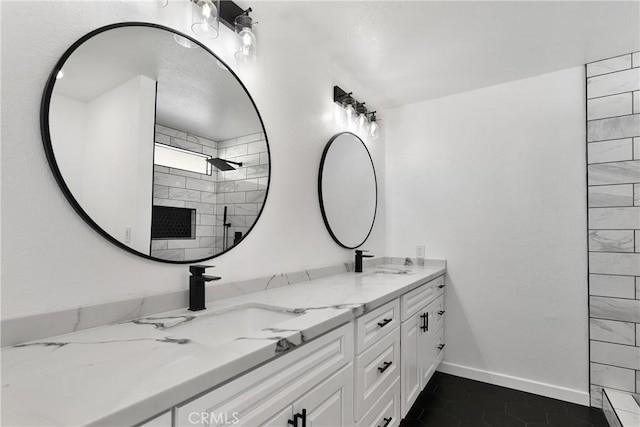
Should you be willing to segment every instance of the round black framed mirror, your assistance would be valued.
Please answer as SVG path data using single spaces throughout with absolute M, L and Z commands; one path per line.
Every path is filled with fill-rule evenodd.
M 270 152 L 263 121 L 251 96 L 236 74 L 212 52 L 196 40 L 167 27 L 147 23 L 130 22 L 110 25 L 92 31 L 75 42 L 58 61 L 46 84 L 41 106 L 41 130 L 45 152 L 55 178 L 69 202 L 83 219 L 110 242 L 134 254 L 153 260 L 172 263 L 189 263 L 206 260 L 226 252 L 242 241 L 255 225 L 264 207 L 270 181 Z
M 348 132 L 343 132 L 332 137 L 325 147 L 321 161 L 318 182 L 318 191 L 321 210 L 325 225 L 334 241 L 344 248 L 353 249 L 362 245 L 371 233 L 375 222 L 377 207 L 377 179 L 372 158 L 364 142 L 355 134 Z

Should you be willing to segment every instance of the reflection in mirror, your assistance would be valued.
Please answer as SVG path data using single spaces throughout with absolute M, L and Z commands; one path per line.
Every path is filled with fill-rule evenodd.
M 325 148 L 320 167 L 318 186 L 320 204 L 325 224 L 332 238 L 341 246 L 352 249 L 361 246 L 366 240 L 371 232 L 375 220 L 377 205 L 377 181 L 373 161 L 367 148 L 361 139 L 352 133 L 344 132 L 333 137 Z
M 112 242 L 139 255 L 172 262 L 193 262 L 213 257 L 231 248 L 245 237 L 258 219 L 266 198 L 270 173 L 270 160 L 267 141 L 261 119 L 250 96 L 235 74 L 206 49 L 190 39 L 195 48 L 188 49 L 177 43 L 172 30 L 150 24 L 121 24 L 102 28 L 87 35 L 67 51 L 52 74 L 43 98 L 42 125 L 45 148 L 53 170 L 65 194 L 83 218 Z M 233 167 L 222 169 L 215 159 L 221 159 Z

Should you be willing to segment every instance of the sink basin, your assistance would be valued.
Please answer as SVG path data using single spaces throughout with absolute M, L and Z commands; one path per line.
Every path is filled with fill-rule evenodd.
M 377 274 L 386 274 L 403 275 L 414 274 L 411 270 L 403 268 L 402 268 L 379 267 L 375 272 Z
M 298 316 L 297 314 L 289 313 L 280 308 L 267 306 L 250 305 L 199 315 L 172 326 L 167 326 L 162 329 L 175 339 L 188 339 L 201 344 L 210 345 L 219 345 L 243 337 L 251 337 L 261 330 Z

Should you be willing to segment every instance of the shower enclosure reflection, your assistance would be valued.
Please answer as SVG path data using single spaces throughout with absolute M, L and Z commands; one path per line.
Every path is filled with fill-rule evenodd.
M 48 83 L 43 100 L 43 138 L 52 169 L 68 199 L 85 220 L 112 242 L 138 255 L 171 262 L 191 262 L 210 258 L 227 250 L 239 243 L 255 224 L 264 204 L 269 183 L 270 161 L 268 146 L 262 122 L 251 98 L 235 74 L 210 52 L 201 46 L 189 49 L 175 42 L 173 30 L 150 24 L 119 24 L 99 29 L 81 39 L 65 53 Z

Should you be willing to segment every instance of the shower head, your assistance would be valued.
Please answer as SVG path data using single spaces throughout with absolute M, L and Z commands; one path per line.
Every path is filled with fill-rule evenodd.
M 232 164 L 236 165 L 240 168 L 242 166 L 242 162 L 236 162 L 223 159 L 219 158 L 211 158 L 206 160 L 208 162 L 217 168 L 222 171 L 227 171 L 234 170 L 237 169 L 230 164 Z

